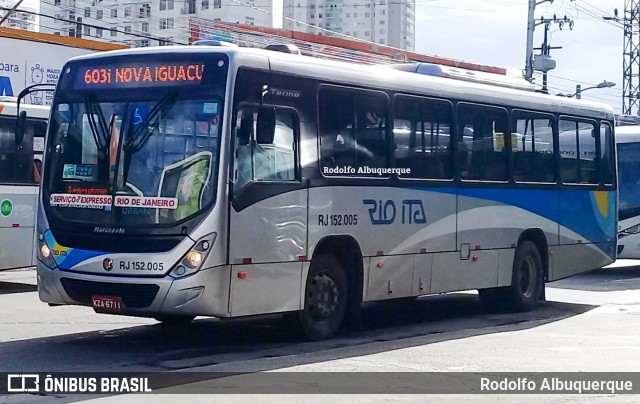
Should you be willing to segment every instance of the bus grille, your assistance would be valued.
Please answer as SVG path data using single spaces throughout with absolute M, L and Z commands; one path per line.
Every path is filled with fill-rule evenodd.
M 159 286 L 151 284 L 126 284 L 88 281 L 65 278 L 61 278 L 61 282 L 65 291 L 71 299 L 83 304 L 91 305 L 91 296 L 95 295 L 112 296 L 116 296 L 121 297 L 126 308 L 144 308 L 150 306 L 159 291 Z

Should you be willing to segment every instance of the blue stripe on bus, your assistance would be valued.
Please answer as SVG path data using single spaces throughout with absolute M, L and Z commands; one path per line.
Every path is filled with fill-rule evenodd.
M 440 189 L 423 189 L 428 191 L 452 194 L 484 200 L 488 200 L 518 207 L 550 220 L 582 236 L 589 242 L 610 242 L 616 239 L 616 217 L 617 211 L 615 191 L 551 190 L 522 190 L 477 188 Z

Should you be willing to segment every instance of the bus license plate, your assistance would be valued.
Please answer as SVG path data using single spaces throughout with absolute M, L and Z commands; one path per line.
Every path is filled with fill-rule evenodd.
M 114 312 L 121 312 L 123 308 L 122 298 L 115 296 L 99 296 L 95 295 L 91 297 L 92 304 L 94 311 L 99 312 L 113 313 Z

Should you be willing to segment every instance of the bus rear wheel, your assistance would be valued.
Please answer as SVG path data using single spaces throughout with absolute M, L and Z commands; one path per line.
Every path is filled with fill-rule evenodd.
M 347 313 L 348 299 L 348 286 L 346 274 L 341 263 L 333 254 L 323 254 L 313 258 L 307 278 L 305 290 L 305 308 L 298 313 L 299 328 L 304 336 L 312 340 L 323 340 L 335 336 L 343 324 Z
M 510 311 L 523 312 L 532 310 L 536 305 L 542 294 L 544 286 L 544 274 L 541 257 L 537 247 L 533 242 L 526 240 L 520 243 L 516 250 L 512 274 L 512 281 L 510 286 L 504 287 L 484 289 L 479 290 L 480 300 L 490 308 Z

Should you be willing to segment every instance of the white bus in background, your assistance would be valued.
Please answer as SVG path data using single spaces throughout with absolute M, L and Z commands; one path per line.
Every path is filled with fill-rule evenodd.
M 612 110 L 609 106 L 515 89 L 370 66 L 336 62 L 273 51 L 231 47 L 197 46 L 134 49 L 74 58 L 64 66 L 55 95 L 47 140 L 38 219 L 38 290 L 42 302 L 91 306 L 99 312 L 153 317 L 163 322 L 188 322 L 198 315 L 225 318 L 284 312 L 311 339 L 328 338 L 357 319 L 361 303 L 478 288 L 483 302 L 521 311 L 531 310 L 544 295 L 544 283 L 607 265 L 615 259 L 617 201 Z
M 640 125 L 616 126 L 616 137 L 618 164 L 618 190 L 619 194 L 618 233 L 618 258 L 631 259 L 640 259 Z
M 35 266 L 34 246 L 35 240 L 34 230 L 37 208 L 38 194 L 43 157 L 45 134 L 50 110 L 48 106 L 21 104 L 19 109 L 26 112 L 28 118 L 24 124 L 24 137 L 20 143 L 16 136 L 17 114 L 17 97 L 0 97 L 0 270 Z

